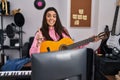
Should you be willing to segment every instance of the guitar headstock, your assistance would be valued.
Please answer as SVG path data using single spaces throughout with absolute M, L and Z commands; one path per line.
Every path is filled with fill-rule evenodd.
M 108 38 L 107 34 L 104 32 L 99 33 L 96 37 L 101 38 L 99 39 L 104 39 Z

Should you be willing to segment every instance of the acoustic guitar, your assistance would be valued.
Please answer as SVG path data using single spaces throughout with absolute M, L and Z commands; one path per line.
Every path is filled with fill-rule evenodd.
M 40 52 L 44 52 L 55 51 L 64 50 L 76 48 L 83 45 L 90 43 L 88 42 L 93 42 L 97 36 L 100 40 L 101 39 L 105 38 L 105 35 L 107 35 L 103 32 L 101 33 L 96 36 L 94 36 L 90 38 L 80 41 L 79 41 L 75 43 L 74 42 L 72 39 L 68 38 L 64 38 L 58 41 L 45 41 L 41 43 L 41 45 Z

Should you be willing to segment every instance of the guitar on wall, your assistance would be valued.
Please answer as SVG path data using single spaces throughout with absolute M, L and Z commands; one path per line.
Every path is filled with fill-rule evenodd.
M 118 0 L 117 3 L 116 9 L 114 17 L 113 25 L 112 29 L 110 33 L 110 35 L 107 41 L 107 45 L 108 47 L 114 49 L 112 48 L 116 48 L 120 50 L 120 34 L 118 35 L 115 34 L 116 26 L 118 15 L 120 3 L 120 0 Z
M 88 42 L 93 42 L 97 36 L 100 40 L 101 39 L 105 38 L 105 35 L 107 35 L 103 32 L 101 33 L 96 36 L 94 36 L 90 38 L 80 41 L 79 41 L 75 43 L 74 42 L 72 39 L 68 38 L 64 38 L 58 41 L 45 41 L 41 43 L 41 45 L 40 52 L 44 52 L 55 51 L 64 50 L 77 48 L 77 47 L 90 43 Z

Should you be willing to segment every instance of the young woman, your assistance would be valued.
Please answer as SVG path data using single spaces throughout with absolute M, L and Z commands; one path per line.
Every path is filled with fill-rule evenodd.
M 54 41 L 58 41 L 62 39 L 63 38 L 71 38 L 68 32 L 64 26 L 63 28 L 63 24 L 62 26 L 57 10 L 53 7 L 50 7 L 48 8 L 47 8 L 44 14 L 43 19 L 42 25 L 40 29 L 36 32 L 32 45 L 29 52 L 30 56 L 35 53 L 40 53 L 41 51 L 40 52 L 41 43 L 44 41 L 49 40 Z

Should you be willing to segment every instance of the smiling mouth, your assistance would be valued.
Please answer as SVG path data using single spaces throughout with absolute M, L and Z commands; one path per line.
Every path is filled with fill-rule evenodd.
M 49 21 L 50 24 L 54 24 L 54 21 L 52 20 Z

